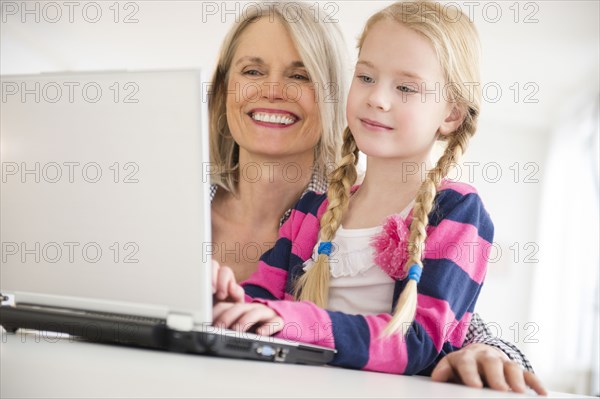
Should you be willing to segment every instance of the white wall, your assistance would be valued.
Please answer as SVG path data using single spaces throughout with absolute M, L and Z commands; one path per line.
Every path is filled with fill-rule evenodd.
M 514 341 L 526 351 L 525 335 L 535 331 L 524 327 L 526 322 L 535 322 L 535 315 L 529 314 L 531 266 L 525 258 L 528 253 L 535 259 L 540 188 L 544 178 L 544 163 L 551 132 L 556 124 L 563 104 L 579 93 L 598 91 L 599 47 L 599 5 L 594 1 L 485 2 L 453 3 L 474 11 L 472 15 L 481 35 L 483 59 L 482 83 L 501 88 L 502 94 L 498 99 L 492 90 L 484 103 L 479 130 L 464 160 L 478 163 L 471 175 L 463 168 L 462 179 L 476 184 L 496 225 L 496 241 L 503 254 L 492 264 L 478 306 L 479 311 L 487 322 L 497 323 L 502 338 Z M 96 24 L 85 21 L 95 16 L 93 6 L 82 13 L 88 2 L 80 2 L 73 15 L 74 23 L 68 22 L 68 8 L 58 1 L 63 16 L 56 24 L 47 21 L 56 17 L 55 11 L 46 3 L 30 2 L 29 9 L 39 6 L 40 21 L 36 23 L 34 14 L 22 15 L 22 2 L 2 2 L 0 69 L 3 75 L 62 70 L 165 68 L 201 66 L 212 70 L 220 43 L 235 17 L 224 10 L 243 11 L 248 4 L 236 2 L 188 2 L 140 1 L 119 3 L 119 22 L 115 24 L 112 2 L 101 2 L 102 18 Z M 355 58 L 355 40 L 368 16 L 389 2 L 346 1 L 332 2 L 321 1 L 328 15 L 338 20 L 347 40 L 349 53 Z M 550 389 L 571 389 L 569 384 L 558 384 L 551 377 L 542 375 Z M 132 12 L 138 23 L 123 23 L 124 17 Z M 496 165 L 500 166 L 502 176 L 496 181 Z M 528 176 L 540 182 L 524 182 Z M 525 102 L 527 93 L 532 96 L 528 99 L 538 102 Z M 515 100 L 517 86 L 520 97 Z M 520 173 L 516 176 L 515 162 Z

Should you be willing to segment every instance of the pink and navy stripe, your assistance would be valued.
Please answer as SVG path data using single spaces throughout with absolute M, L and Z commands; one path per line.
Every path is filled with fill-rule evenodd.
M 285 321 L 286 327 L 279 335 L 285 338 L 336 348 L 338 352 L 331 364 L 351 368 L 405 374 L 428 374 L 442 356 L 462 347 L 486 271 L 489 251 L 493 238 L 493 225 L 476 191 L 470 185 L 445 181 L 436 198 L 433 210 L 430 214 L 423 272 L 418 288 L 418 302 L 416 318 L 405 337 L 382 338 L 381 333 L 391 318 L 391 313 L 395 303 L 390 304 L 390 313 L 375 315 L 353 315 L 321 309 L 309 302 L 293 302 L 290 295 L 293 283 L 303 272 L 302 265 L 311 255 L 318 240 L 319 221 L 327 206 L 326 195 L 309 192 L 302 197 L 280 230 L 280 237 L 272 249 L 262 255 L 257 272 L 243 284 L 248 299 L 266 304 L 275 310 Z M 406 283 L 406 279 L 396 281 L 394 297 L 396 301 Z

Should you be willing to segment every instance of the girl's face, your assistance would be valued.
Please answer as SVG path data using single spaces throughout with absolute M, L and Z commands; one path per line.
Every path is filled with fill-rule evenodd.
M 383 20 L 376 23 L 369 32 L 361 48 L 347 103 L 347 116 L 349 126 L 360 150 L 371 157 L 402 159 L 418 162 L 425 162 L 438 134 L 446 135 L 455 130 L 462 120 L 457 108 L 445 99 L 446 92 L 444 88 L 445 80 L 434 49 L 428 40 L 420 34 L 394 21 Z
M 227 101 L 227 121 L 234 139 L 240 146 L 240 150 L 255 154 L 279 157 L 303 153 L 312 154 L 320 136 L 320 123 L 319 112 L 313 85 L 290 36 L 283 25 L 276 19 L 263 18 L 251 24 L 243 33 L 233 58 L 229 74 Z

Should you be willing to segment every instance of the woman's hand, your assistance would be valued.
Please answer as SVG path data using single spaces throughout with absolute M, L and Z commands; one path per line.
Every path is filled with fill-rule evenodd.
M 222 302 L 214 305 L 213 310 L 213 325 L 217 327 L 230 329 L 241 332 L 251 331 L 261 335 L 269 336 L 275 334 L 283 329 L 283 320 L 276 312 L 267 306 L 259 303 L 238 303 Z
M 536 375 L 528 371 L 522 370 L 518 364 L 512 361 L 500 350 L 488 345 L 475 343 L 468 345 L 460 350 L 447 355 L 438 363 L 431 376 L 432 380 L 442 382 L 458 382 L 468 386 L 481 388 L 485 385 L 495 390 L 506 391 L 510 389 L 515 392 L 525 393 L 527 385 L 539 395 L 547 395 L 547 392 Z
M 234 273 L 228 266 L 220 266 L 218 262 L 212 259 L 212 283 L 213 303 L 224 302 L 243 303 L 244 301 L 245 293 L 242 287 L 236 282 Z

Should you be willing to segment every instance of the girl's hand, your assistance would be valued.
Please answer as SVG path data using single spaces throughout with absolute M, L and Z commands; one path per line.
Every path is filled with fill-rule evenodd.
M 213 310 L 213 325 L 217 327 L 226 328 L 241 332 L 251 331 L 261 335 L 269 336 L 275 334 L 283 329 L 283 320 L 277 313 L 267 306 L 259 303 L 250 303 L 236 304 L 228 302 L 222 302 L 214 305 Z
M 548 395 L 537 376 L 531 372 L 522 370 L 518 364 L 512 361 L 501 351 L 488 345 L 475 343 L 466 346 L 460 350 L 447 355 L 438 363 L 431 376 L 432 380 L 442 382 L 458 382 L 468 386 L 480 388 L 485 385 L 495 390 L 506 391 L 510 390 L 523 394 L 528 386 L 540 395 Z
M 216 303 L 223 301 L 237 303 L 243 303 L 244 301 L 245 293 L 242 287 L 236 282 L 234 273 L 228 266 L 220 266 L 218 262 L 212 259 L 212 284 L 213 302 Z

